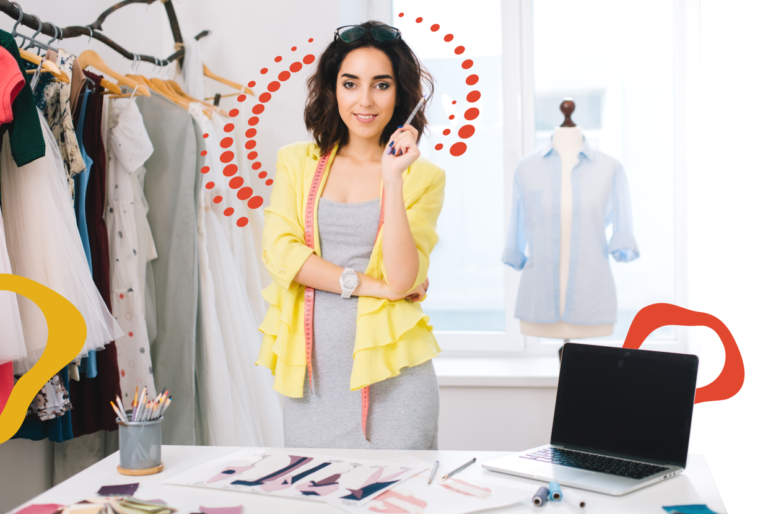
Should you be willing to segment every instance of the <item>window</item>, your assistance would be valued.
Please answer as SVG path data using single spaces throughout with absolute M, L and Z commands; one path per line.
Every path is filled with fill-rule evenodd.
M 618 321 L 613 334 L 602 341 L 622 341 L 636 312 L 646 304 L 676 301 L 675 166 L 680 160 L 675 153 L 675 79 L 676 23 L 672 4 L 663 0 L 648 0 L 642 8 L 608 0 L 475 0 L 470 11 L 463 0 L 392 0 L 393 22 L 436 80 L 435 96 L 429 109 L 430 131 L 419 146 L 423 155 L 447 170 L 446 199 L 439 223 L 440 240 L 431 257 L 429 297 L 423 306 L 446 352 L 552 354 L 562 342 L 522 336 L 514 311 L 520 272 L 500 263 L 511 205 L 513 172 L 520 157 L 542 147 L 563 119 L 558 107 L 565 96 L 577 103 L 573 118 L 592 145 L 622 161 L 629 179 L 635 234 L 642 257 L 630 263 L 611 263 L 618 294 Z M 455 158 L 446 151 L 457 138 L 461 115 L 469 105 L 465 96 L 473 89 L 481 90 L 480 117 L 473 122 L 476 129 L 465 154 Z M 650 335 L 658 340 L 675 340 L 678 332 L 669 326 Z M 475 86 L 465 84 L 464 79 L 473 72 L 481 78 Z M 459 63 L 468 58 L 475 62 L 471 70 L 463 70 Z M 459 43 L 467 48 L 460 57 L 452 52 Z M 450 44 L 442 40 L 447 32 L 456 36 Z M 429 29 L 435 22 L 441 25 L 436 33 Z

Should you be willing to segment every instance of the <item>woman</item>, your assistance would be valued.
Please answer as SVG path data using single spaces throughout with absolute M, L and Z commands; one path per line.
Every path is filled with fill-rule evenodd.
M 427 120 L 420 110 L 409 125 L 402 126 L 422 98 L 422 78 L 432 94 L 432 80 L 396 29 L 371 20 L 363 25 L 338 28 L 334 40 L 320 57 L 315 74 L 308 79 L 309 94 L 305 110 L 305 123 L 315 139 L 280 148 L 270 207 L 264 210 L 263 260 L 274 281 L 262 294 L 271 305 L 260 330 L 265 334 L 257 364 L 270 367 L 275 377 L 275 389 L 287 397 L 284 406 L 285 447 L 437 449 L 438 388 L 431 360 L 440 350 L 420 303 L 426 296 L 429 255 L 438 240 L 435 228 L 444 198 L 445 171 L 420 156 L 417 144 Z M 315 308 L 304 309 L 308 297 Z M 380 226 L 382 210 L 387 220 Z

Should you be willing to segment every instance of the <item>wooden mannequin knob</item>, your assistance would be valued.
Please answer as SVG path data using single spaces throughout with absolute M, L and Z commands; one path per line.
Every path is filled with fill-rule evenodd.
M 576 127 L 576 124 L 571 120 L 571 116 L 575 110 L 575 103 L 570 99 L 565 99 L 560 106 L 561 111 L 565 117 L 565 119 L 561 126 L 562 127 Z

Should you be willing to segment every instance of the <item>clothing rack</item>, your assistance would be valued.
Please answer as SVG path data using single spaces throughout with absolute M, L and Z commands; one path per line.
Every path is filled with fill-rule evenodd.
M 98 40 L 118 52 L 127 59 L 144 61 L 154 64 L 163 63 L 168 64 L 175 60 L 179 60 L 179 65 L 183 66 L 183 58 L 185 51 L 183 47 L 183 41 L 177 17 L 171 0 L 159 0 L 164 4 L 175 43 L 181 48 L 166 58 L 162 59 L 142 54 L 135 54 L 127 50 L 110 39 L 101 32 L 103 23 L 108 16 L 119 9 L 131 4 L 151 4 L 158 0 L 123 0 L 104 11 L 93 23 L 83 26 L 70 26 L 62 29 L 49 22 L 40 23 L 40 18 L 23 12 L 23 8 L 19 9 L 9 0 L 0 0 L 0 11 L 27 27 L 37 30 L 42 34 L 50 36 L 60 40 L 66 38 L 88 36 Z M 210 34 L 207 29 L 195 36 L 196 41 Z

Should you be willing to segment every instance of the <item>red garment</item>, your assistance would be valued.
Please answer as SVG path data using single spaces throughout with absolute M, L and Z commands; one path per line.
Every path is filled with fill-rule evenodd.
M 2 413 L 9 397 L 14 384 L 13 369 L 13 363 L 10 362 L 0 365 L 0 413 Z
M 0 124 L 10 123 L 13 119 L 12 106 L 13 102 L 25 83 L 24 77 L 20 70 L 16 60 L 5 48 L 0 47 Z M 4 402 L 0 405 L 4 406 Z
M 110 288 L 108 234 L 102 215 L 105 203 L 106 171 L 106 157 L 101 132 L 102 117 L 104 97 L 100 94 L 104 89 L 99 85 L 102 77 L 85 70 L 85 75 L 93 80 L 98 87 L 89 98 L 84 120 L 83 139 L 86 153 L 92 158 L 93 162 L 86 192 L 86 218 L 92 259 L 93 279 L 108 308 L 112 311 Z M 95 352 L 97 361 L 98 375 L 90 380 L 82 373 L 80 381 L 70 381 L 70 399 L 73 405 L 72 414 L 72 424 L 74 437 L 103 430 L 117 430 L 116 416 L 109 403 L 121 394 L 116 346 L 112 341 L 103 350 Z M 79 101 L 78 109 L 83 105 Z

